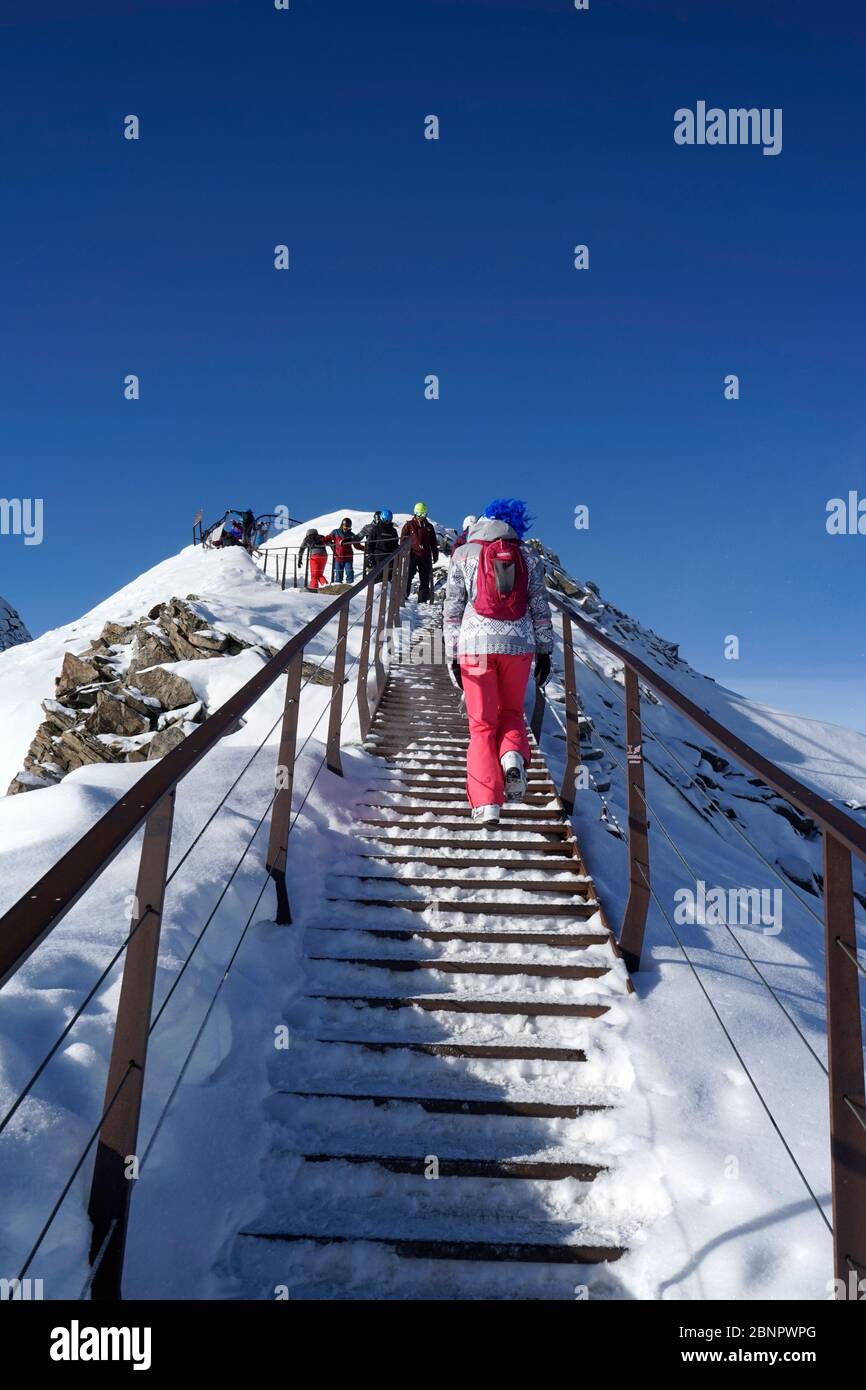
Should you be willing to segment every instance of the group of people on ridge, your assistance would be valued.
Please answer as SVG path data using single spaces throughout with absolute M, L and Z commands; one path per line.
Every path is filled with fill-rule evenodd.
M 415 505 L 413 514 L 398 533 L 391 510 L 385 507 L 373 513 L 373 520 L 355 534 L 351 517 L 343 517 L 339 527 L 324 535 L 312 527 L 306 534 L 298 553 L 299 566 L 308 559 L 309 569 L 308 588 L 315 590 L 333 583 L 355 583 L 355 552 L 363 552 L 363 573 L 377 566 L 398 548 L 402 541 L 410 540 L 411 548 L 407 588 L 407 594 L 411 589 L 415 574 L 419 575 L 419 603 L 432 601 L 433 565 L 439 558 L 438 539 L 434 528 L 427 518 L 427 507 L 422 501 Z M 325 572 L 329 550 L 333 551 L 334 562 L 332 580 L 326 579 Z
M 451 678 L 464 697 L 470 736 L 467 757 L 467 793 L 474 823 L 495 827 L 504 803 L 523 801 L 527 788 L 527 769 L 532 759 L 523 704 L 533 662 L 535 682 L 542 687 L 550 676 L 553 630 L 540 553 L 523 544 L 532 522 L 525 502 L 514 497 L 491 501 L 481 516 L 467 515 L 451 548 L 443 616 L 446 658 Z M 439 542 L 424 503 L 418 503 L 398 534 L 390 509 L 375 511 L 373 521 L 356 534 L 350 517 L 343 518 L 338 528 L 323 536 L 313 527 L 306 535 L 298 557 L 309 556 L 309 588 L 323 588 L 329 547 L 334 553 L 334 582 L 354 582 L 354 554 L 363 551 L 365 573 L 389 557 L 403 541 L 410 541 L 407 596 L 417 573 L 419 604 L 432 602 L 434 565 L 439 558 Z

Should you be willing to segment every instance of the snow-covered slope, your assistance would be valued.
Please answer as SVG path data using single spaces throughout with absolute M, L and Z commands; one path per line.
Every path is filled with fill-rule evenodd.
M 830 1273 L 830 1234 L 805 1182 L 830 1220 L 822 900 L 822 838 L 810 820 L 735 765 L 684 718 L 643 691 L 643 738 L 653 891 L 642 969 L 633 979 L 644 1006 L 634 1014 L 629 1042 L 639 1078 L 622 1121 L 635 1141 L 642 1135 L 662 1159 L 672 1214 L 654 1226 L 647 1246 L 628 1257 L 629 1286 L 642 1298 L 826 1298 Z M 677 650 L 603 599 L 595 587 L 579 583 L 573 606 L 771 760 L 866 824 L 866 738 L 851 731 L 758 705 L 700 675 L 679 658 Z M 627 893 L 626 846 L 610 829 L 627 825 L 622 667 L 594 639 L 575 629 L 580 706 L 593 725 L 584 747 L 590 786 L 576 792 L 574 825 L 610 921 L 621 922 Z M 697 899 L 699 882 L 711 888 L 767 890 L 768 920 L 703 926 L 683 901 L 687 890 Z M 553 768 L 564 764 L 561 726 L 548 714 L 542 744 Z M 866 866 L 854 859 L 854 883 L 861 907 L 866 909 Z M 551 702 L 564 698 L 562 682 L 550 682 Z M 858 909 L 860 941 L 866 946 L 865 912 Z
M 31 640 L 30 635 L 19 614 L 7 600 L 0 596 L 0 652 Z
M 647 698 L 644 730 L 654 901 L 626 1039 L 635 1077 L 612 1131 L 626 1152 L 653 1152 L 640 1200 L 651 1217 L 644 1235 L 633 1231 L 608 1296 L 651 1298 L 826 1298 L 830 1273 L 828 1229 L 763 1106 L 768 1108 L 823 1209 L 829 1217 L 820 836 L 806 819 L 734 766 L 681 717 Z M 255 841 L 153 1036 L 142 1130 L 144 1150 L 245 922 L 249 932 L 136 1188 L 130 1239 L 128 1296 L 203 1297 L 221 1292 L 220 1251 L 255 1207 L 273 1031 L 299 987 L 301 932 L 326 895 L 336 847 L 350 839 L 354 808 L 370 778 L 367 755 L 349 747 L 343 779 L 324 774 L 312 783 L 321 758 L 328 688 L 310 685 L 303 695 L 295 805 L 312 785 L 293 832 L 288 876 L 297 922 L 292 932 L 271 925 L 271 889 L 262 890 L 262 845 Z M 322 596 L 278 588 L 243 551 L 189 549 L 163 562 L 71 625 L 0 654 L 0 786 L 18 769 L 66 650 L 82 651 L 107 619 L 131 622 L 158 602 L 195 593 L 216 628 L 277 646 L 321 609 Z M 0 1142 L 0 1175 L 17 1215 L 0 1238 L 0 1269 L 17 1268 L 90 1134 L 100 1107 L 119 978 L 115 969 Z M 0 1116 L 124 938 L 138 848 L 133 842 L 0 995 Z M 866 737 L 749 702 L 690 669 L 672 646 L 601 598 L 594 586 L 574 581 L 576 607 L 754 746 L 862 819 L 866 793 Z M 589 730 L 584 751 L 591 782 L 576 794 L 575 828 L 610 922 L 620 922 L 626 894 L 626 849 L 615 829 L 627 824 L 621 670 L 598 643 L 578 631 L 578 687 Z M 0 911 L 6 908 L 143 772 L 144 766 L 119 765 L 74 771 L 58 787 L 0 801 Z M 275 733 L 172 884 L 163 935 L 156 1003 L 164 1001 L 272 793 Z M 178 864 L 227 787 L 280 716 L 280 682 L 240 730 L 210 755 L 180 789 L 172 864 Z M 780 890 L 780 931 L 755 924 L 713 927 L 674 920 L 677 895 L 697 878 L 710 885 Z M 51 1298 L 75 1293 L 86 1275 L 86 1164 L 40 1256 Z M 250 652 L 185 668 L 212 710 L 262 663 L 262 654 Z M 561 649 L 556 654 L 542 745 L 557 779 L 565 760 L 556 706 L 563 696 Z M 310 524 L 327 531 L 349 514 L 359 530 L 373 512 L 342 507 L 273 539 L 270 546 L 297 545 Z M 612 1229 L 635 1197 L 611 1182 L 598 1188 Z M 326 658 L 334 637 L 324 633 L 310 655 Z M 866 875 L 855 863 L 855 888 L 866 906 Z M 358 652 L 358 623 L 350 631 L 350 656 Z M 343 742 L 357 733 L 350 708 Z

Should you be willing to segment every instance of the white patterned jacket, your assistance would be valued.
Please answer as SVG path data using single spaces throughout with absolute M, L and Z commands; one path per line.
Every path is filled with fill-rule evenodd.
M 482 518 L 468 529 L 467 541 L 453 555 L 449 569 L 443 615 L 446 657 L 450 661 L 461 655 L 551 653 L 553 648 L 553 632 L 550 608 L 543 579 L 543 566 L 538 553 L 523 547 L 528 573 L 527 611 L 523 617 L 514 621 L 503 621 L 481 616 L 475 611 L 474 604 L 480 547 L 471 542 L 516 538 L 515 531 L 505 523 Z

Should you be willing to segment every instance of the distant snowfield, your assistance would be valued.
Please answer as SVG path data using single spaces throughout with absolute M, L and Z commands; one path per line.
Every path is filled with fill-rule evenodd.
M 828 1230 L 743 1068 L 747 1068 L 828 1218 L 829 1212 L 822 944 L 821 898 L 785 878 L 782 931 L 676 925 L 683 946 L 721 1019 L 717 1019 L 661 912 L 673 917 L 676 890 L 695 884 L 664 832 L 706 885 L 781 887 L 770 867 L 784 864 L 803 883 L 820 870 L 820 840 L 800 834 L 735 768 L 718 770 L 700 756 L 706 740 L 664 707 L 646 705 L 645 743 L 655 893 L 636 998 L 623 1002 L 622 1108 L 613 1113 L 610 1142 L 615 1171 L 597 1181 L 584 1210 L 608 1231 L 622 1233 L 631 1249 L 620 1263 L 590 1272 L 590 1297 L 687 1299 L 826 1298 L 831 1271 Z M 227 1245 L 260 1208 L 275 1032 L 303 995 L 302 941 L 351 842 L 353 815 L 375 763 L 358 748 L 354 706 L 344 727 L 346 777 L 320 773 L 291 833 L 288 880 L 296 921 L 290 929 L 272 925 L 273 891 L 263 876 L 266 822 L 219 906 L 227 874 L 251 839 L 272 792 L 276 731 L 169 886 L 156 995 L 158 1018 L 151 1043 L 139 1155 L 144 1161 L 133 1199 L 125 1291 L 128 1298 L 244 1297 L 224 1264 Z M 108 618 L 129 622 L 169 597 L 196 593 L 216 628 L 278 646 L 320 611 L 327 598 L 277 587 L 242 551 L 189 549 L 155 567 L 78 621 L 0 655 L 0 783 L 5 786 L 20 766 L 66 650 L 82 651 Z M 100 1115 L 120 968 L 114 970 L 0 1140 L 0 1173 L 6 1218 L 0 1225 L 0 1277 L 15 1276 Z M 0 994 L 0 1116 L 7 1108 L 127 934 L 138 847 L 134 841 Z M 769 757 L 841 804 L 866 806 L 866 737 L 750 703 L 683 666 L 660 673 Z M 81 768 L 54 788 L 0 800 L 0 912 L 9 907 L 147 768 L 147 764 Z M 281 711 L 282 680 L 259 703 L 244 727 L 209 754 L 179 789 L 173 869 Z M 598 643 L 577 635 L 579 696 L 605 758 L 586 764 L 604 791 L 611 816 L 626 824 L 620 675 Z M 46 1298 L 77 1296 L 87 1276 L 86 1163 L 28 1272 L 45 1280 Z M 611 923 L 621 919 L 626 886 L 626 847 L 601 822 L 602 797 L 591 788 L 577 795 L 575 829 Z M 329 690 L 310 684 L 302 699 L 295 811 L 321 765 Z M 183 664 L 211 711 L 247 679 L 265 658 L 249 650 L 236 658 Z M 344 507 L 277 537 L 269 545 L 298 544 L 310 524 L 327 531 L 349 514 L 359 530 L 373 513 Z M 548 713 L 542 743 L 556 779 L 565 760 L 558 725 Z M 241 948 L 198 1040 L 176 1095 L 159 1121 L 240 938 Z M 624 643 L 652 663 L 649 636 L 637 626 Z M 329 629 L 306 652 L 313 661 L 326 656 L 335 638 Z M 373 1255 L 358 1271 L 359 1293 L 376 1272 Z M 709 808 L 709 797 L 737 815 L 734 822 Z M 521 1037 L 537 1037 L 538 1021 L 525 1020 Z M 350 632 L 350 657 L 357 655 L 361 625 Z M 866 895 L 863 865 L 855 866 L 855 886 Z M 555 1020 L 565 1037 L 581 1020 Z M 747 955 L 777 994 L 774 1000 Z

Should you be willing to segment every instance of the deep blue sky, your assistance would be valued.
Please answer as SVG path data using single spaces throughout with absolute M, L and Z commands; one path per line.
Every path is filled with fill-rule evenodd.
M 299 517 L 346 505 L 405 509 L 422 496 L 438 519 L 454 523 L 499 493 L 524 494 L 563 561 L 717 677 L 784 702 L 786 679 L 805 673 L 812 693 L 788 701 L 805 712 L 841 718 L 866 671 L 866 537 L 827 537 L 826 499 L 866 487 L 864 403 L 864 6 L 857 0 L 594 0 L 583 14 L 568 0 L 293 1 L 287 14 L 267 0 L 55 0 L 38 4 L 7 0 L 0 12 L 0 83 L 3 496 L 44 497 L 46 534 L 41 548 L 0 536 L 0 586 L 35 632 L 68 620 L 186 542 L 195 510 L 285 504 Z M 783 152 L 775 159 L 752 147 L 677 147 L 672 113 L 701 99 L 720 106 L 783 107 Z M 125 373 L 141 374 L 142 400 L 123 401 Z M 574 243 L 590 244 L 590 272 L 572 269 Z M 725 634 L 741 637 L 740 663 L 721 659 Z M 275 243 L 290 245 L 292 270 L 273 270 Z M 740 374 L 741 400 L 723 400 L 723 376 Z M 423 376 L 440 374 L 441 400 L 424 401 Z M 591 506 L 590 532 L 573 530 L 575 504 Z M 126 114 L 141 117 L 141 140 L 122 139 Z M 441 119 L 439 143 L 422 138 L 427 113 Z

